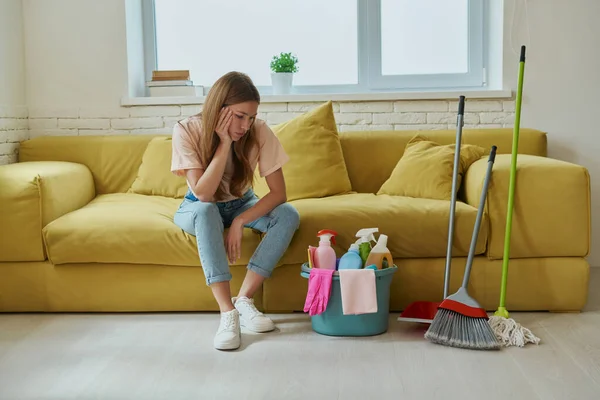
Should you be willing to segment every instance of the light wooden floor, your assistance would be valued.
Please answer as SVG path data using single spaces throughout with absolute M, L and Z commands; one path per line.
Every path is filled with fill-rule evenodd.
M 0 399 L 312 399 L 462 399 L 572 399 L 583 400 L 600 398 L 600 270 L 594 268 L 587 311 L 580 314 L 516 313 L 510 315 L 542 339 L 541 345 L 504 349 L 498 352 L 479 352 L 434 345 L 423 339 L 424 328 L 396 321 L 397 315 L 390 315 L 390 332 L 380 336 L 368 338 L 334 338 L 322 336 L 311 331 L 309 318 L 303 314 L 271 316 L 279 326 L 277 331 L 261 335 L 243 334 L 243 347 L 236 352 L 220 352 L 212 349 L 212 338 L 218 322 L 216 314 L 158 314 L 0 315 Z

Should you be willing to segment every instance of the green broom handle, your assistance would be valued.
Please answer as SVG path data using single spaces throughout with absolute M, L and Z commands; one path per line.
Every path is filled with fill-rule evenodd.
M 517 162 L 518 145 L 519 137 L 522 96 L 525 59 L 525 46 L 521 46 L 521 50 L 519 68 L 518 87 L 516 99 L 516 107 L 515 120 L 513 132 L 512 154 L 510 172 L 508 206 L 504 244 L 504 248 L 502 270 L 502 275 L 499 310 L 495 314 L 508 318 L 508 313 L 505 302 L 506 294 L 508 268 L 510 252 L 510 242 L 512 226 L 512 222 L 514 203 Z

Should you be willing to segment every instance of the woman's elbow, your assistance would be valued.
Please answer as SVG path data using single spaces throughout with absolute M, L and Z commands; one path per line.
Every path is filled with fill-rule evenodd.
M 269 197 L 271 202 L 273 202 L 277 205 L 287 202 L 287 196 L 285 192 L 270 190 L 268 194 L 268 198 Z
M 193 193 L 194 195 L 199 201 L 204 202 L 211 202 L 213 201 L 212 197 L 214 197 L 202 192 L 194 191 Z
M 277 198 L 280 204 L 288 202 L 287 201 L 287 194 L 284 192 L 280 192 L 277 194 Z
M 199 201 L 207 203 L 210 202 L 212 202 L 212 196 L 205 195 L 203 194 L 199 194 L 199 195 L 195 197 L 197 197 Z

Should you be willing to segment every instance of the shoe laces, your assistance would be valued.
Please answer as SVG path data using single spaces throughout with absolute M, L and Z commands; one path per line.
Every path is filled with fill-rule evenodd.
M 221 314 L 220 331 L 226 330 L 230 330 L 236 326 L 236 321 L 235 316 L 233 312 L 229 312 Z
M 254 306 L 253 301 L 252 299 L 245 298 L 241 298 L 236 301 L 236 307 L 237 305 L 240 309 L 241 307 L 241 312 L 246 318 L 250 318 L 251 319 L 258 316 L 262 316 L 263 314 Z

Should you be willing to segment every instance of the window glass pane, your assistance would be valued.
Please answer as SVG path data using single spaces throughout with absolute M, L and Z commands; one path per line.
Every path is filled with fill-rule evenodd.
M 194 84 L 208 86 L 225 73 L 232 70 L 246 72 L 258 86 L 270 86 L 270 63 L 273 56 L 282 52 L 290 52 L 299 58 L 299 71 L 294 78 L 294 85 L 315 85 L 354 84 L 358 82 L 357 42 L 357 0 L 306 0 L 300 1 L 280 0 L 155 0 L 157 53 L 158 69 L 189 69 Z
M 468 0 L 381 0 L 381 9 L 382 75 L 389 75 L 427 74 L 450 73 L 468 73 Z

